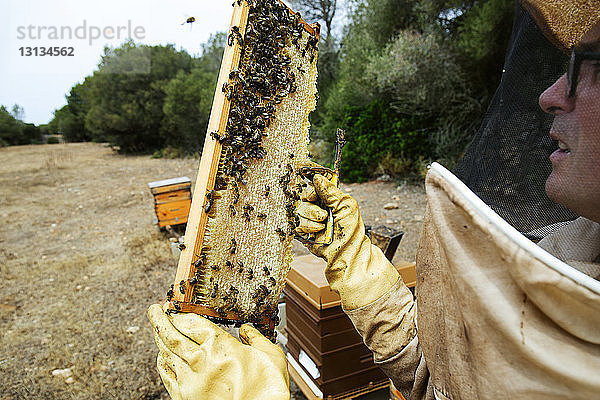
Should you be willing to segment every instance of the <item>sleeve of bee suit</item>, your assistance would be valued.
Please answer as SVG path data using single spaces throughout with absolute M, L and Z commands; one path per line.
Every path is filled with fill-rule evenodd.
M 400 279 L 388 292 L 372 303 L 354 310 L 344 310 L 351 320 L 367 346 L 373 352 L 375 364 L 380 367 L 406 399 L 415 399 L 434 400 L 433 393 L 429 383 L 429 373 L 418 340 L 416 322 L 416 304 L 411 293 Z
M 318 235 L 324 226 L 323 221 L 328 214 L 314 203 L 318 199 L 333 211 L 334 223 L 334 241 L 329 245 L 306 245 L 311 252 L 327 261 L 325 275 L 332 289 L 340 295 L 342 307 L 351 320 L 367 346 L 373 352 L 375 361 L 403 393 L 414 393 L 413 398 L 423 398 L 422 394 L 426 393 L 428 374 L 418 344 L 415 325 L 416 309 L 412 293 L 408 290 L 395 268 L 386 258 L 379 248 L 373 245 L 364 232 L 364 225 L 356 201 L 320 175 L 314 177 L 314 195 L 312 191 L 303 192 L 303 202 L 298 211 L 300 222 L 298 233 L 314 232 Z

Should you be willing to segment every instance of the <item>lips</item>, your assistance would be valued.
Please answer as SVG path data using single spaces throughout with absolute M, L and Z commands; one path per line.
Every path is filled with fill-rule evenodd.
M 554 140 L 558 142 L 558 148 L 557 152 L 568 153 L 570 153 L 570 149 L 568 144 L 567 143 L 563 141 L 562 137 L 558 134 L 558 132 L 554 130 L 550 132 L 550 137 Z
M 568 144 L 562 140 L 557 133 L 554 131 L 550 133 L 550 137 L 558 142 L 558 149 L 550 155 L 550 160 L 553 164 L 553 168 L 555 168 L 563 162 L 564 162 L 568 159 L 571 152 Z
M 570 150 L 567 144 L 559 140 L 558 142 L 558 146 L 559 150 L 557 151 L 567 152 L 565 153 L 570 153 Z

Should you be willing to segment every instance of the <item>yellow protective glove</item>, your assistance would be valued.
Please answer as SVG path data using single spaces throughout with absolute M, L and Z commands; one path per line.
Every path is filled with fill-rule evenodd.
M 400 280 L 400 275 L 378 247 L 374 246 L 365 234 L 364 224 L 360 214 L 356 200 L 344 193 L 335 185 L 321 175 L 315 174 L 313 181 L 313 186 L 309 185 L 301 194 L 302 201 L 297 210 L 299 221 L 296 231 L 301 234 L 316 233 L 316 242 L 323 242 L 323 231 L 327 217 L 327 212 L 314 203 L 319 199 L 324 206 L 332 209 L 334 220 L 334 229 L 333 242 L 328 245 L 304 243 L 311 252 L 327 261 L 325 275 L 332 289 L 340 295 L 343 308 L 347 310 L 354 310 L 374 302 L 389 291 Z
M 241 327 L 239 332 L 242 343 L 216 325 L 201 316 L 191 313 L 167 315 L 160 305 L 154 304 L 148 310 L 148 316 L 154 329 L 155 341 L 159 349 L 157 365 L 160 376 L 171 397 L 176 400 L 243 399 L 290 399 L 289 378 L 285 357 L 283 351 L 247 323 Z

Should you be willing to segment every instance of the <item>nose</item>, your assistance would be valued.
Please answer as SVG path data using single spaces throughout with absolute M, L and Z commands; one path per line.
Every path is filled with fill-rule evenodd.
M 564 74 L 551 86 L 542 93 L 539 98 L 539 104 L 543 111 L 555 115 L 565 114 L 572 112 L 575 107 L 575 96 L 571 97 L 567 97 L 568 85 L 566 74 Z

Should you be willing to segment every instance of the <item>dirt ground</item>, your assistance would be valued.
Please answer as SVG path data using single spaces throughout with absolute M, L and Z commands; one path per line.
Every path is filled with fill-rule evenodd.
M 146 183 L 151 181 L 186 175 L 194 181 L 198 165 L 198 159 L 152 159 L 147 156 L 120 156 L 101 144 L 82 143 L 0 148 L 0 328 L 0 399 L 168 399 L 155 368 L 156 349 L 145 313 L 149 304 L 164 301 L 164 294 L 174 277 L 176 261 L 171 254 L 167 236 L 159 232 L 153 224 L 153 200 Z M 341 185 L 359 201 L 365 223 L 374 226 L 382 224 L 401 229 L 406 233 L 396 257 L 413 261 L 424 209 L 424 190 L 419 186 L 382 182 Z M 396 203 L 397 209 L 383 210 L 385 203 Z

